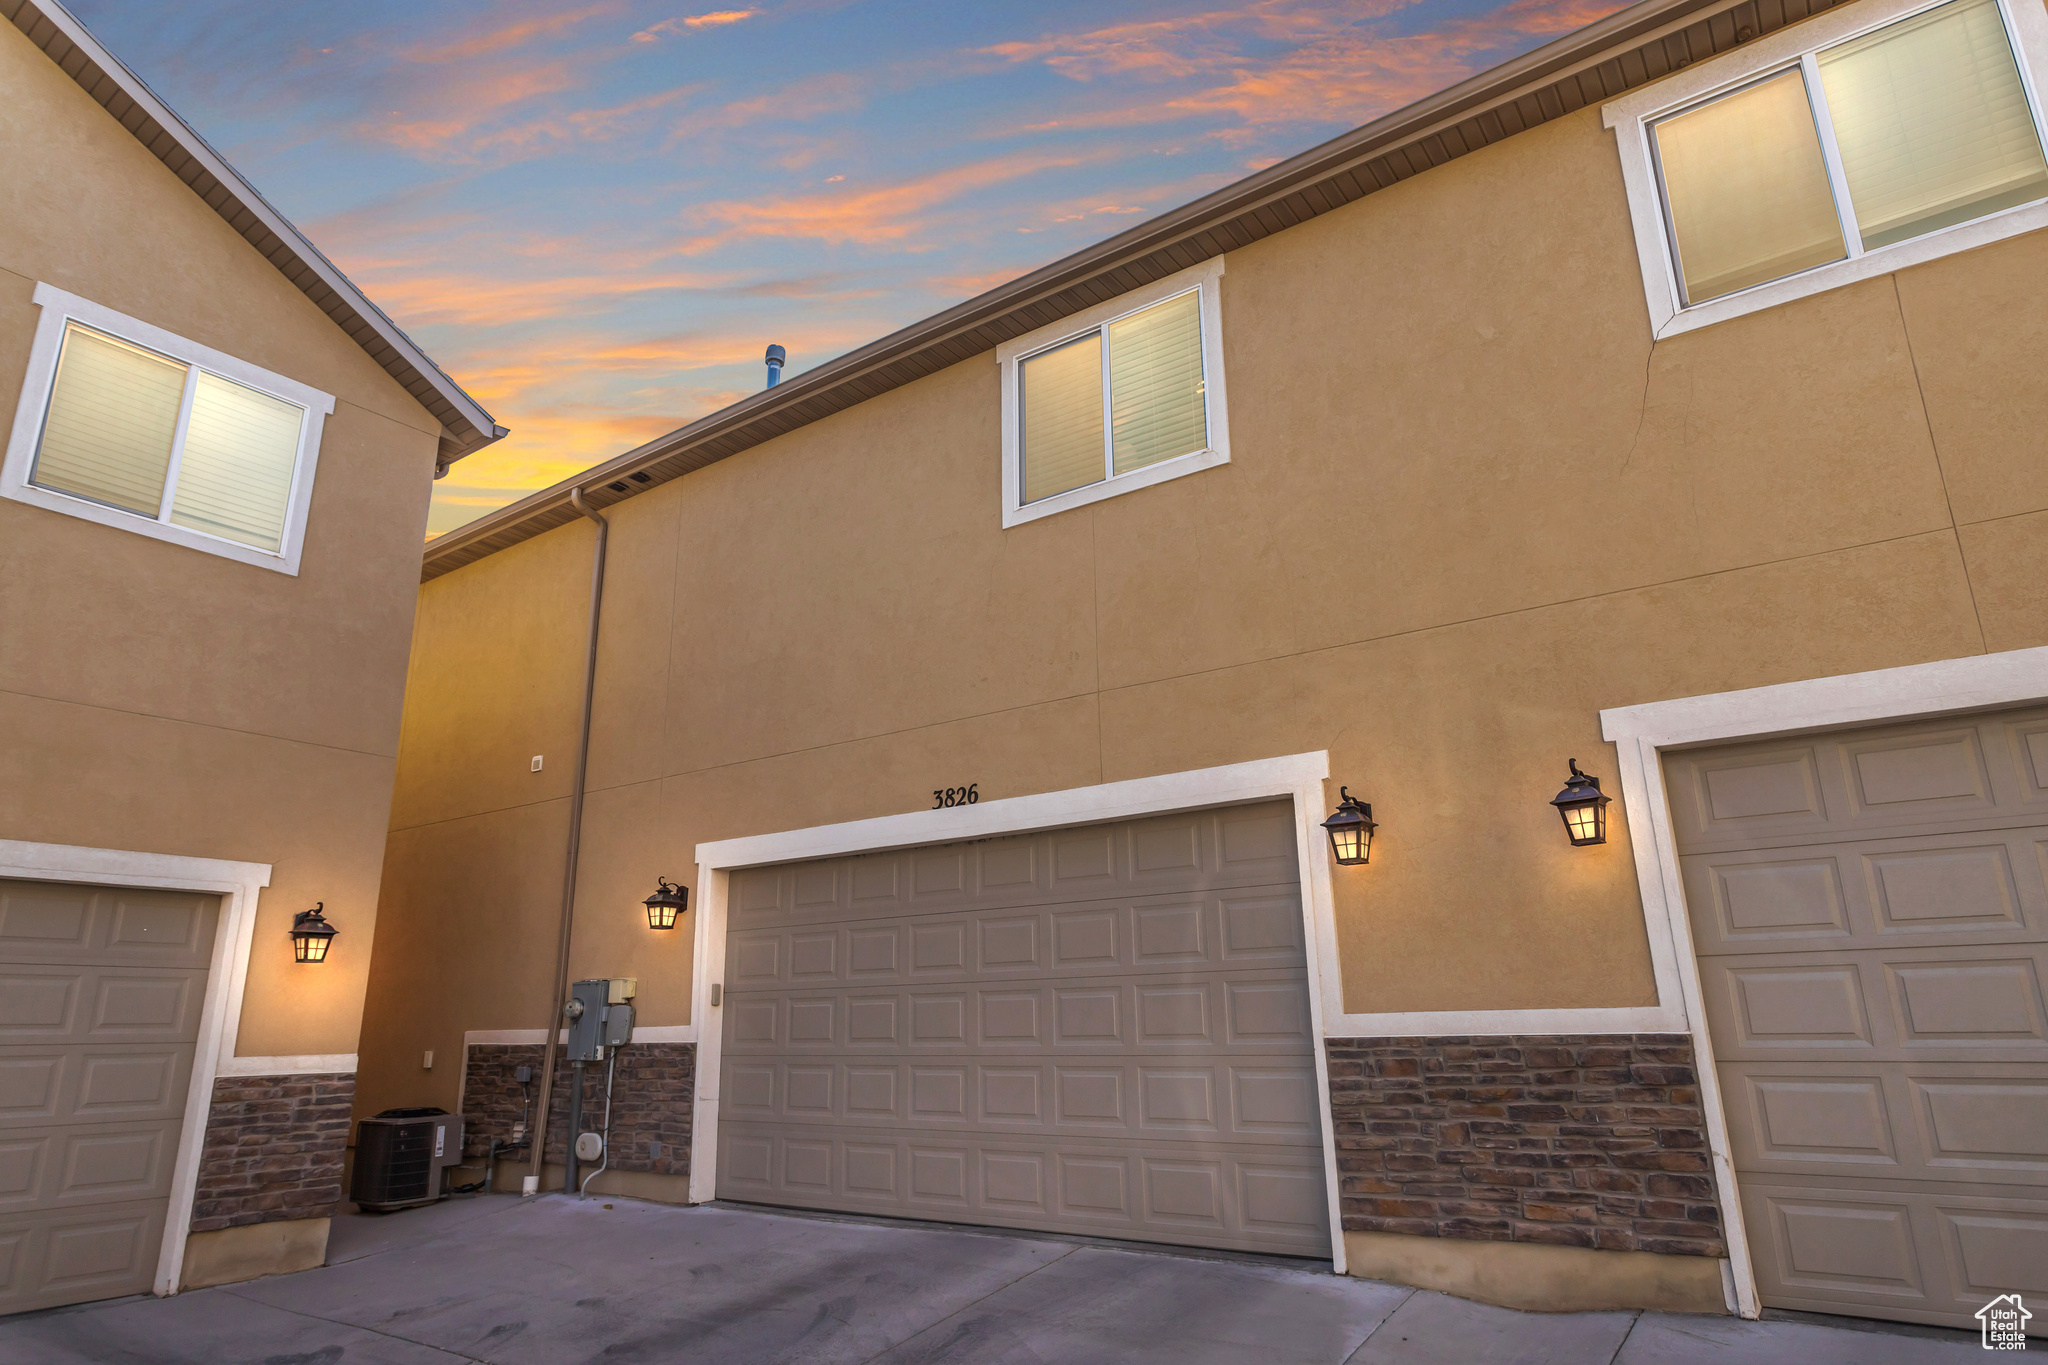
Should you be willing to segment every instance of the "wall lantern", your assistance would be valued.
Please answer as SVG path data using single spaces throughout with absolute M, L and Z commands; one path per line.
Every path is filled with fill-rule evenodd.
M 317 902 L 315 908 L 296 914 L 291 932 L 295 953 L 295 960 L 302 963 L 323 963 L 331 941 L 338 931 L 323 918 L 324 902 Z
M 1342 865 L 1359 865 L 1368 863 L 1371 840 L 1377 824 L 1371 819 L 1371 806 L 1349 796 L 1347 787 L 1340 787 L 1341 802 L 1338 808 L 1322 825 L 1328 833 L 1335 861 Z
M 1581 773 L 1574 759 L 1569 761 L 1571 775 L 1564 788 L 1551 802 L 1561 816 L 1573 847 L 1601 844 L 1606 840 L 1606 805 L 1612 799 L 1600 793 L 1599 780 L 1595 777 Z
M 658 878 L 658 890 L 644 901 L 647 912 L 649 927 L 656 930 L 674 929 L 678 915 L 687 908 L 688 887 L 669 884 L 665 878 Z

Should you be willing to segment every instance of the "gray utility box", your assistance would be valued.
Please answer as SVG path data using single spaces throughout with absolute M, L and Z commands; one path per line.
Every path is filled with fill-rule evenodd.
M 637 978 L 578 980 L 572 984 L 570 1002 L 564 1012 L 567 1022 L 566 1058 L 571 1062 L 602 1060 L 604 1047 L 617 1047 L 630 1041 L 635 1010 L 629 1002 L 637 990 Z
M 361 1209 L 383 1212 L 436 1202 L 441 1197 L 444 1168 L 461 1163 L 464 1118 L 436 1109 L 394 1109 L 359 1122 L 350 1197 Z

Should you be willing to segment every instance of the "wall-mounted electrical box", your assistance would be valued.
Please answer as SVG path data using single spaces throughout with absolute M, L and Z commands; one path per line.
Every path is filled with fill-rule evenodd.
M 595 1061 L 603 1059 L 603 1048 L 620 1046 L 631 1041 L 634 1013 L 630 1000 L 637 992 L 637 978 L 576 980 L 572 985 L 571 998 L 564 1011 L 568 1024 L 567 1059 L 571 1061 Z

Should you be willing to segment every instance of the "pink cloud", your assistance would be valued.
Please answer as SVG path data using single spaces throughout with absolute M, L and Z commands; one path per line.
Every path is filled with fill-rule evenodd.
M 633 34 L 630 41 L 643 44 L 656 42 L 664 35 L 732 25 L 757 16 L 762 12 L 756 8 L 715 11 L 697 15 L 663 20 Z

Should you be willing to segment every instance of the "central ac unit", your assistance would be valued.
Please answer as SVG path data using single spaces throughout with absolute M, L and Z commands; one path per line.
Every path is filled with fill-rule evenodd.
M 463 1118 L 436 1108 L 400 1108 L 359 1121 L 350 1197 L 362 1210 L 383 1212 L 435 1202 L 442 1196 L 443 1168 L 460 1163 L 463 1143 Z

